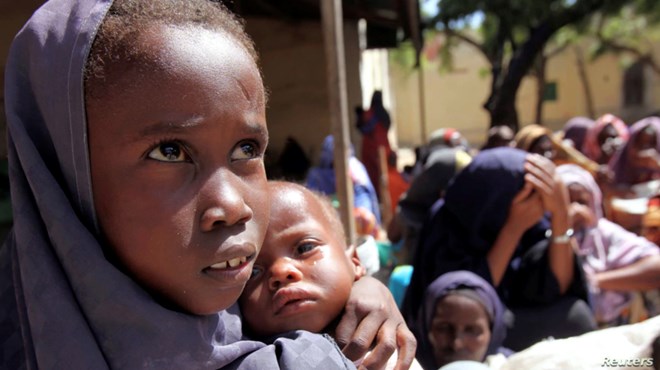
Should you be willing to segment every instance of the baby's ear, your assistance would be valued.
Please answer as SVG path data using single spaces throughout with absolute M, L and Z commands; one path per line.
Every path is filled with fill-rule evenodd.
M 355 280 L 358 280 L 366 274 L 366 270 L 363 265 L 362 265 L 357 253 L 357 249 L 355 245 L 351 244 L 346 250 L 346 254 L 349 260 L 352 262 L 355 274 Z

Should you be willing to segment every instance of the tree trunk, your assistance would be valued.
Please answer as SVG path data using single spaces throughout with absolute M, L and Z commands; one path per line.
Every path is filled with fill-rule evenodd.
M 581 48 L 576 45 L 575 47 L 576 59 L 578 70 L 578 72 L 582 87 L 585 98 L 585 102 L 587 110 L 587 114 L 589 118 L 595 119 L 595 110 L 593 101 L 593 97 L 587 75 L 586 73 L 585 64 L 583 53 Z
M 534 70 L 537 83 L 537 97 L 535 115 L 535 122 L 540 125 L 543 125 L 543 109 L 545 93 L 546 77 L 546 69 L 547 57 L 541 53 L 538 58 Z
M 557 29 L 547 24 L 542 25 L 530 31 L 530 36 L 526 42 L 518 49 L 511 59 L 501 84 L 498 89 L 492 91 L 485 108 L 489 111 L 491 118 L 491 126 L 506 125 L 511 127 L 516 133 L 519 127 L 517 111 L 515 106 L 518 89 L 524 77 L 534 62 L 537 56 L 543 49 L 546 43 Z

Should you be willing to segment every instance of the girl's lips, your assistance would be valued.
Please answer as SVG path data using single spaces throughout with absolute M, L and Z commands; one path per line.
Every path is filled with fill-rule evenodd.
M 228 267 L 233 268 L 245 263 L 248 259 L 251 256 L 240 256 L 242 257 L 237 257 L 229 260 L 216 263 L 210 266 L 209 267 L 209 268 L 214 269 L 227 269 Z
M 229 247 L 220 249 L 221 254 L 215 258 L 215 262 L 203 268 L 202 273 L 215 279 L 222 282 L 227 282 L 233 284 L 244 284 L 249 278 L 252 272 L 252 263 L 255 258 L 257 250 L 254 244 L 248 243 L 244 244 L 236 244 Z
M 251 243 L 245 243 L 241 244 L 234 244 L 224 248 L 221 246 L 216 254 L 215 262 L 203 269 L 204 270 L 226 270 L 240 267 L 243 265 L 252 261 L 256 255 L 257 249 L 255 245 Z

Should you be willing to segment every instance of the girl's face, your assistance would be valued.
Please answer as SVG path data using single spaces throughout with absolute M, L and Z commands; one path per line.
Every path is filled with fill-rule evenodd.
M 148 28 L 134 40 L 147 65 L 132 66 L 113 82 L 103 98 L 87 101 L 92 180 L 96 212 L 103 235 L 126 272 L 157 296 L 191 313 L 208 314 L 226 309 L 237 300 L 252 271 L 252 265 L 265 236 L 269 211 L 263 156 L 267 143 L 263 85 L 255 63 L 241 47 L 225 34 L 193 27 L 179 28 L 159 25 Z
M 466 360 L 481 362 L 484 358 L 488 348 L 491 336 L 490 324 L 487 312 L 481 304 L 474 299 L 457 294 L 448 294 L 437 303 L 435 312 L 431 324 L 431 329 L 428 335 L 433 348 L 433 352 L 437 368 L 455 361 Z
M 569 211 L 573 220 L 573 228 L 577 231 L 585 230 L 587 228 L 595 226 L 597 222 L 596 216 L 592 210 L 593 196 L 591 192 L 581 184 L 573 183 L 568 186 L 569 195 L 571 204 L 570 203 Z
M 263 336 L 273 335 L 297 329 L 319 332 L 328 326 L 342 311 L 349 297 L 353 283 L 361 274 L 360 261 L 349 256 L 343 236 L 329 219 L 318 199 L 309 192 L 280 186 L 271 189 L 273 198 L 271 205 L 271 218 L 263 248 L 255 264 L 254 272 L 241 297 L 241 310 L 254 333 Z

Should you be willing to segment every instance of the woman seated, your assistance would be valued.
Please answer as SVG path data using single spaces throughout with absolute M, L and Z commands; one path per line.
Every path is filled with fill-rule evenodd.
M 419 333 L 417 359 L 425 369 L 436 369 L 454 361 L 484 361 L 488 355 L 501 354 L 508 355 L 513 352 L 502 346 L 507 331 L 507 320 L 511 320 L 511 315 L 502 303 L 493 287 L 486 281 L 474 273 L 467 271 L 456 271 L 441 275 L 427 288 L 423 304 L 420 308 L 418 324 L 414 327 L 414 331 Z
M 526 347 L 547 336 L 557 337 L 575 335 L 596 327 L 586 302 L 587 292 L 581 269 L 573 252 L 572 222 L 569 212 L 568 195 L 564 185 L 555 175 L 555 166 L 546 158 L 511 148 L 495 148 L 479 153 L 468 166 L 457 175 L 447 189 L 443 204 L 423 228 L 414 262 L 414 271 L 402 309 L 410 326 L 415 324 L 426 287 L 439 276 L 450 271 L 467 270 L 474 272 L 495 287 L 501 299 L 516 315 L 515 323 L 505 344 L 514 350 Z
M 607 164 L 628 140 L 629 134 L 627 125 L 619 118 L 611 114 L 605 114 L 596 121 L 595 125 L 589 128 L 586 134 L 583 150 L 586 156 L 600 164 Z
M 557 168 L 557 172 L 568 188 L 571 202 L 570 208 L 576 237 L 579 245 L 579 254 L 591 288 L 596 320 L 600 326 L 613 326 L 630 323 L 630 310 L 634 291 L 646 291 L 660 288 L 660 249 L 647 239 L 636 235 L 603 217 L 601 200 L 602 196 L 601 191 L 591 175 L 576 165 L 562 165 Z
M 614 184 L 622 188 L 630 190 L 630 186 L 646 182 L 660 178 L 660 117 L 647 117 L 633 124 L 630 129 L 630 138 L 623 147 L 612 160 L 610 165 L 614 174 Z
M 589 128 L 595 125 L 595 121 L 590 118 L 580 116 L 576 116 L 568 120 L 565 124 L 562 130 L 563 132 L 563 138 L 564 142 L 570 141 L 570 145 L 571 145 L 577 150 L 584 153 L 583 148 L 587 132 Z

